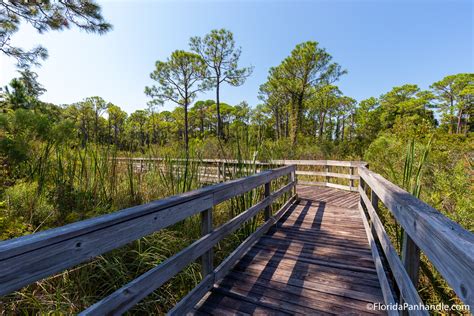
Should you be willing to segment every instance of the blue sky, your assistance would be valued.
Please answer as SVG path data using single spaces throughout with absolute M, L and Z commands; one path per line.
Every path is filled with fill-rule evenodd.
M 242 87 L 223 87 L 221 100 L 230 104 L 236 104 L 246 99 L 252 107 L 258 103 L 257 94 L 259 85 L 265 82 L 269 67 L 278 65 L 298 43 L 310 40 L 317 41 L 349 72 L 337 83 L 344 93 L 359 100 L 387 92 L 391 87 L 412 82 L 424 88 L 447 75 L 462 72 L 474 72 L 473 1 L 440 1 L 436 0 L 402 1 L 351 1 L 347 0 L 325 1 L 202 1 L 100 1 L 104 15 L 114 26 L 114 30 L 103 36 L 87 34 L 76 29 L 39 35 L 29 27 L 24 27 L 12 38 L 15 44 L 29 49 L 40 43 L 47 48 L 50 56 L 37 71 L 40 81 L 48 91 L 41 100 L 62 104 L 76 102 L 88 96 L 98 95 L 130 112 L 145 108 L 148 99 L 143 92 L 145 86 L 152 84 L 149 74 L 153 69 L 155 60 L 164 60 L 174 49 L 187 49 L 189 37 L 197 35 L 203 36 L 213 28 L 226 28 L 232 31 L 238 44 L 242 47 L 241 65 L 254 65 L 254 73 Z M 16 74 L 13 61 L 0 54 L 0 85 L 4 86 Z M 214 98 L 214 92 L 210 92 L 199 99 Z M 167 103 L 164 108 L 169 109 L 175 106 Z

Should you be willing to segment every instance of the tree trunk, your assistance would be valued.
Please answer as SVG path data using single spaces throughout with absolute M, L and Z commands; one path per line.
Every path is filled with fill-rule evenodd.
M 293 98 L 292 102 L 292 106 L 290 116 L 290 133 L 291 141 L 292 145 L 296 145 L 298 132 L 301 113 L 303 102 L 303 92 L 296 97 Z
M 454 105 L 454 101 L 452 96 L 450 96 L 450 107 L 449 111 L 450 115 L 449 120 L 449 130 L 448 128 L 449 134 L 451 134 L 453 133 L 453 123 Z
M 290 138 L 292 145 L 295 145 L 297 140 L 298 124 L 298 110 L 294 108 L 292 108 L 290 115 Z
M 280 124 L 281 126 L 279 111 L 278 109 L 275 109 L 274 114 L 275 112 L 275 123 L 276 135 L 276 139 L 280 139 L 281 135 L 280 130 Z
M 190 158 L 189 157 L 189 148 L 188 129 L 188 105 L 187 96 L 185 101 L 184 108 L 184 133 L 185 147 L 185 151 L 186 159 Z
M 469 113 L 468 113 L 465 120 L 466 124 L 464 126 L 464 134 L 467 136 L 469 129 L 470 131 L 471 121 L 471 117 Z
M 95 122 L 94 133 L 95 141 L 97 144 L 98 140 L 98 113 L 96 110 L 95 117 Z
M 326 112 L 322 111 L 321 113 L 320 111 L 320 120 L 319 124 L 320 122 L 319 131 L 319 138 L 322 139 L 324 130 L 324 126 L 325 120 Z
M 339 140 L 340 132 L 340 116 L 338 115 L 336 120 L 335 135 L 335 140 Z
M 462 121 L 463 109 L 459 109 L 457 122 L 457 126 L 456 133 L 459 134 L 461 133 L 462 127 Z
M 116 126 L 114 126 L 114 142 L 117 147 L 118 145 L 118 127 Z
M 220 79 L 221 78 L 217 77 L 216 92 L 216 103 L 217 121 L 217 135 L 220 140 L 222 137 L 222 129 L 220 111 L 220 85 L 219 81 Z
M 341 138 L 342 143 L 344 141 L 345 123 L 345 119 L 343 115 L 342 119 L 342 123 Z

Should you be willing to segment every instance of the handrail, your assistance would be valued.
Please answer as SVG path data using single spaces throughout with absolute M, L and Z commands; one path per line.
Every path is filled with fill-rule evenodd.
M 296 192 L 295 166 L 290 165 L 234 180 L 206 187 L 146 204 L 125 209 L 120 211 L 22 237 L 0 242 L 0 295 L 5 295 L 22 287 L 66 269 L 176 223 L 200 212 L 204 223 L 212 224 L 212 210 L 213 206 L 284 176 L 291 176 L 291 181 L 273 193 L 266 191 L 265 199 L 213 231 L 211 226 L 203 233 L 203 237 L 175 255 L 83 312 L 89 314 L 103 314 L 104 310 L 115 312 L 124 312 L 177 273 L 196 258 L 210 254 L 212 246 L 229 234 L 233 232 L 263 209 L 267 209 L 277 198 L 294 189 L 294 199 Z M 274 217 L 267 219 L 266 224 L 272 221 Z M 136 292 L 137 287 L 141 290 Z
M 217 162 L 232 164 L 262 165 L 294 165 L 327 166 L 325 165 L 333 166 L 352 167 L 365 166 L 368 164 L 363 161 L 349 161 L 327 160 L 283 160 L 285 159 L 277 160 L 262 161 L 256 160 L 248 160 L 226 159 L 194 159 L 172 158 L 171 159 L 156 157 L 115 157 L 114 159 L 120 161 L 171 161 L 184 162 L 188 161 L 193 162 L 206 162 L 210 163 Z
M 131 158 L 125 157 L 112 158 L 120 162 L 131 162 L 136 163 L 142 173 L 144 166 L 143 164 L 147 162 L 161 162 L 168 161 L 180 163 L 185 163 L 190 162 L 203 164 L 198 173 L 204 182 L 221 182 L 234 177 L 237 170 L 236 166 L 240 165 L 249 166 L 255 166 L 258 172 L 262 168 L 269 168 L 275 166 L 295 165 L 297 169 L 296 174 L 309 177 L 311 181 L 299 181 L 300 184 L 309 185 L 321 186 L 357 192 L 359 188 L 354 184 L 360 177 L 354 173 L 359 166 L 367 166 L 367 163 L 363 161 L 346 161 L 324 160 L 279 160 L 259 161 L 226 159 L 181 159 L 177 158 L 169 159 L 164 158 L 140 157 Z M 331 178 L 348 179 L 348 185 L 332 182 Z M 334 172 L 330 169 L 333 167 L 341 167 L 347 170 L 346 173 Z M 324 167 L 324 171 L 304 170 L 311 166 L 316 167 Z M 313 177 L 323 177 L 325 181 L 314 181 Z M 246 167 L 240 170 L 248 171 L 250 170 Z
M 410 304 L 419 304 L 421 300 L 416 292 L 420 255 L 420 249 L 453 289 L 462 301 L 472 307 L 474 303 L 474 235 L 427 204 L 380 176 L 361 165 L 358 172 L 361 178 L 361 184 L 358 189 L 361 197 L 360 206 L 365 209 L 372 224 L 372 230 L 377 237 L 381 245 L 401 293 L 402 299 Z M 401 260 L 387 235 L 377 214 L 379 200 L 386 206 L 403 229 L 405 233 Z M 367 187 L 371 189 L 371 200 L 366 193 Z

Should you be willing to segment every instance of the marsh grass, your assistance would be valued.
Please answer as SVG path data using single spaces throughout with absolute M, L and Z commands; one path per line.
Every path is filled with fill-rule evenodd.
M 178 155 L 166 157 L 161 161 L 135 162 L 131 160 L 121 161 L 116 158 L 127 153 L 119 153 L 113 146 L 103 147 L 88 146 L 70 148 L 58 146 L 51 146 L 43 149 L 35 168 L 26 181 L 19 181 L 6 192 L 9 217 L 23 216 L 29 224 L 19 230 L 0 236 L 6 239 L 112 212 L 124 208 L 192 190 L 201 187 L 200 170 L 204 165 L 198 156 L 190 160 L 184 160 Z M 199 213 L 166 229 L 150 235 L 56 275 L 30 285 L 0 299 L 0 314 L 39 314 L 47 310 L 57 315 L 78 313 L 178 252 L 201 237 Z M 156 313 L 163 314 L 173 306 L 202 279 L 200 264 L 197 260 L 133 308 L 129 313 L 136 314 Z M 214 227 L 218 227 L 263 199 L 263 186 L 215 206 L 213 212 Z M 263 214 L 244 224 L 241 228 L 215 246 L 215 267 L 263 222 Z M 249 175 L 271 166 L 260 167 L 255 164 L 247 165 L 241 159 L 236 163 L 226 163 L 224 174 L 228 180 Z M 285 180 L 272 182 L 272 190 L 279 188 Z M 281 205 L 282 197 L 275 206 L 274 211 Z M 257 155 L 252 155 L 254 163 Z

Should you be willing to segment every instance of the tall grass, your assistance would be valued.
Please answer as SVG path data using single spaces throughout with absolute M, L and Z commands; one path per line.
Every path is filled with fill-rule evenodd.
M 10 218 L 22 216 L 27 225 L 0 237 L 4 239 L 18 236 L 115 211 L 124 208 L 195 189 L 201 186 L 200 171 L 205 166 L 199 156 L 183 160 L 179 154 L 167 156 L 163 161 L 136 162 L 132 160 L 123 161 L 116 159 L 128 153 L 119 153 L 113 146 L 101 147 L 89 145 L 84 148 L 52 145 L 48 148 L 44 148 L 26 182 L 19 182 L 7 190 L 7 207 Z M 198 214 L 170 227 L 131 243 L 79 266 L 26 287 L 0 299 L 0 314 L 38 314 L 48 310 L 60 314 L 77 313 L 101 299 L 176 253 L 200 237 L 200 218 Z M 131 313 L 165 313 L 196 285 L 201 280 L 200 263 L 196 261 L 132 309 Z M 215 228 L 221 225 L 263 199 L 263 188 L 258 188 L 217 205 L 213 211 Z M 217 265 L 264 221 L 261 215 L 247 222 L 243 227 L 215 247 L 215 265 Z M 260 167 L 255 164 L 257 154 L 253 155 L 253 164 L 249 165 L 243 162 L 245 154 L 241 154 L 238 163 L 224 165 L 224 174 L 227 180 L 254 174 Z M 282 184 L 275 182 L 274 187 Z M 22 210 L 29 210 L 21 215 Z

